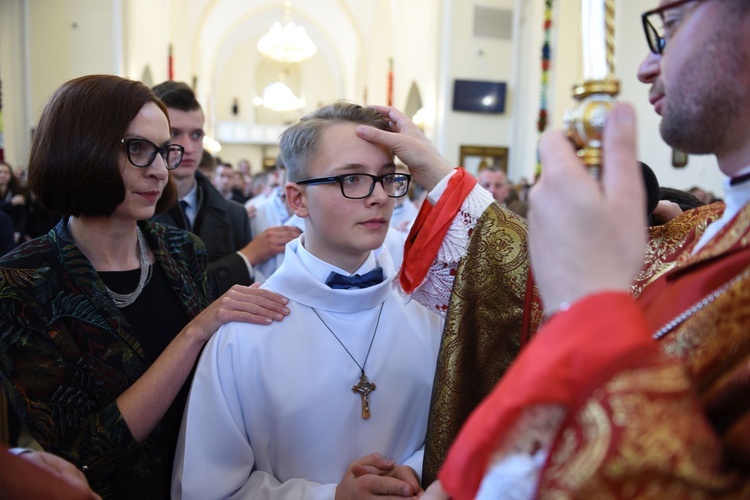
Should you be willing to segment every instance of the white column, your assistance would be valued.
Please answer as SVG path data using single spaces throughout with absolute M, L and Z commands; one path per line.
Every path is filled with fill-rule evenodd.
M 606 49 L 605 24 L 605 9 L 604 0 L 581 0 L 582 26 L 582 51 L 584 68 L 583 75 L 583 80 L 601 80 L 607 78 Z

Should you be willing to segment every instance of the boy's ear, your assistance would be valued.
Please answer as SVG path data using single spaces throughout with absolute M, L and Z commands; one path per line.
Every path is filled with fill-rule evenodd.
M 285 186 L 286 202 L 293 212 L 300 218 L 305 218 L 308 216 L 307 205 L 307 198 L 303 187 L 293 182 L 287 182 Z

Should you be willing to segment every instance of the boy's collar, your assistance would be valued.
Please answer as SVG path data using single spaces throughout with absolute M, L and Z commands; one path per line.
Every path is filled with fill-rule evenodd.
M 373 269 L 378 266 L 378 262 L 372 250 L 366 259 L 363 263 L 353 274 L 343 269 L 320 259 L 308 251 L 304 246 L 304 233 L 300 238 L 300 244 L 298 247 L 297 253 L 301 262 L 317 280 L 323 283 L 332 271 L 347 276 L 355 274 L 363 274 Z

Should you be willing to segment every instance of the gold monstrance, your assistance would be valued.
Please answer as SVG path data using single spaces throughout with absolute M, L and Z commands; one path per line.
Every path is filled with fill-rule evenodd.
M 601 167 L 601 144 L 602 132 L 608 115 L 615 103 L 615 97 L 619 92 L 619 81 L 614 78 L 614 0 L 582 0 L 582 42 L 584 67 L 583 82 L 573 87 L 573 96 L 578 102 L 576 107 L 566 112 L 564 125 L 566 132 L 578 149 L 578 154 L 594 176 L 598 177 Z

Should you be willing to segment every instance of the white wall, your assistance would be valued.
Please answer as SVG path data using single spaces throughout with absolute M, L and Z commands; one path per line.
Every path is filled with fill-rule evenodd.
M 29 79 L 32 117 L 37 120 L 44 104 L 52 92 L 64 82 L 77 76 L 100 73 L 119 74 L 121 69 L 121 45 L 120 6 L 117 0 L 27 0 L 29 20 Z
M 428 137 L 434 137 L 439 100 L 440 76 L 439 72 L 441 28 L 443 14 L 442 3 L 436 0 L 391 0 L 394 18 L 393 31 L 394 50 L 394 105 L 400 109 L 405 109 L 412 83 L 417 85 L 424 108 L 431 123 L 427 125 L 425 132 Z M 420 34 L 414 36 L 415 31 Z
M 5 160 L 15 167 L 27 164 L 30 137 L 29 94 L 26 82 L 26 50 L 24 34 L 25 16 L 25 3 L 21 0 L 0 0 L 0 80 L 2 84 L 4 147 Z
M 511 41 L 473 36 L 474 10 L 474 3 L 463 0 L 448 0 L 444 3 L 447 15 L 443 20 L 443 37 L 447 37 L 450 41 L 449 53 L 444 55 L 441 73 L 444 93 L 440 96 L 442 113 L 441 125 L 442 129 L 438 141 L 438 146 L 448 161 L 455 165 L 459 165 L 459 151 L 461 145 L 483 146 L 509 146 L 509 131 L 512 124 L 512 116 L 522 111 L 513 109 L 514 86 L 509 86 L 506 102 L 506 113 L 501 115 L 452 111 L 453 81 L 457 79 L 484 80 L 510 82 L 512 74 L 514 53 Z M 513 9 L 515 3 L 511 0 L 486 0 L 480 3 L 485 7 Z
M 121 19 L 123 44 L 122 42 L 123 63 L 120 75 L 142 81 L 152 87 L 168 79 L 168 53 L 171 40 L 168 20 L 170 15 L 170 0 L 122 0 L 122 14 Z M 148 71 L 151 81 L 144 80 L 144 75 Z
M 65 81 L 78 76 L 95 73 L 120 73 L 122 64 L 121 51 L 122 40 L 120 0 L 1 0 L 0 5 L 0 70 L 4 85 L 4 127 L 6 131 L 6 157 L 12 164 L 26 164 L 30 143 L 31 131 L 51 93 Z

